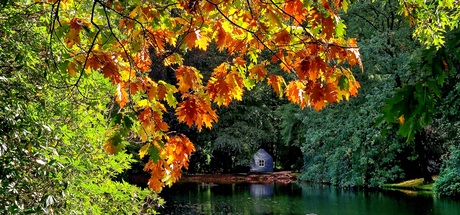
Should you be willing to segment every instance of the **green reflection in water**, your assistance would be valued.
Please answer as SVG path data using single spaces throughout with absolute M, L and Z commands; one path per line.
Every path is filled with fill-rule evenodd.
M 421 193 L 389 191 L 369 192 L 340 189 L 324 185 L 298 184 L 241 184 L 210 186 L 200 184 L 184 183 L 175 185 L 161 193 L 167 202 L 161 214 L 280 214 L 286 214 L 353 215 L 460 215 L 460 201 L 438 198 L 429 194 Z

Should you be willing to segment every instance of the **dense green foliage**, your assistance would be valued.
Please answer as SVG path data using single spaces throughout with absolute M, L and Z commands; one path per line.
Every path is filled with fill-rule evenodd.
M 455 67 L 452 68 L 450 77 L 445 81 L 438 107 L 439 111 L 436 115 L 433 125 L 437 134 L 439 142 L 447 147 L 449 152 L 445 154 L 443 158 L 443 165 L 435 183 L 435 191 L 441 195 L 452 196 L 459 196 L 460 180 L 460 145 L 459 141 L 460 127 L 460 111 L 458 107 L 460 107 L 460 63 L 458 53 L 459 49 L 457 44 L 456 50 L 449 50 L 448 54 L 454 62 Z M 457 57 L 453 57 L 453 53 L 457 53 Z M 459 42 L 458 35 L 456 41 Z
M 135 162 L 130 156 L 122 152 L 115 155 L 108 155 L 102 148 L 108 126 L 107 117 L 108 112 L 107 107 L 113 103 L 109 91 L 111 87 L 99 73 L 87 74 L 88 78 L 77 87 L 69 86 L 68 82 L 75 82 L 53 68 L 53 63 L 45 64 L 47 52 L 48 36 L 46 30 L 46 20 L 39 19 L 42 13 L 46 13 L 39 4 L 24 6 L 9 2 L 0 9 L 0 36 L 1 40 L 0 49 L 0 133 L 0 214 L 42 213 L 71 214 L 89 213 L 94 214 L 119 213 L 132 214 L 144 211 L 152 213 L 159 200 L 150 190 L 144 190 L 126 183 L 114 181 L 113 178 Z

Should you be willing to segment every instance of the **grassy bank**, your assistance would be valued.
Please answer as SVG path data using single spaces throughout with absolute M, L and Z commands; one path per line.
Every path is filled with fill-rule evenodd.
M 422 178 L 417 178 L 419 179 L 415 179 L 404 181 L 399 183 L 385 184 L 383 186 L 384 189 L 401 190 L 405 190 L 424 191 L 433 192 L 433 184 L 435 183 L 424 183 L 424 179 Z

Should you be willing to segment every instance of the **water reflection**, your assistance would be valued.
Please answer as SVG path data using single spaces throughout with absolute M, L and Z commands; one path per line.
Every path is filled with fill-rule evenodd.
M 303 214 L 310 214 L 327 215 L 331 214 L 356 215 L 388 215 L 449 215 L 460 214 L 460 201 L 438 198 L 431 195 L 422 194 L 418 195 L 407 195 L 403 193 L 392 191 L 368 192 L 334 188 L 329 186 L 305 184 L 240 184 L 209 186 L 203 186 L 188 183 L 190 184 L 176 184 L 171 188 L 166 190 L 161 194 L 167 202 L 161 214 Z
M 263 198 L 272 196 L 274 192 L 274 184 L 251 184 L 249 185 L 250 195 L 253 197 Z

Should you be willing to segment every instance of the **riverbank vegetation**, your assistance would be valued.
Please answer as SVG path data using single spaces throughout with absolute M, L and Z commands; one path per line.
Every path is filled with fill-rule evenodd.
M 414 179 L 401 182 L 392 184 L 384 184 L 383 187 L 385 189 L 391 189 L 406 190 L 425 191 L 429 191 L 433 192 L 434 189 L 433 188 L 434 183 L 425 183 L 424 179 L 422 178 L 417 178 L 419 179 Z
M 183 171 L 189 174 L 247 172 L 254 152 L 262 147 L 273 156 L 276 170 L 299 171 L 302 180 L 348 187 L 378 187 L 414 178 L 423 178 L 427 184 L 435 174 L 434 190 L 438 195 L 458 196 L 460 183 L 459 107 L 460 5 L 456 0 L 409 1 L 400 2 L 387 0 L 361 1 L 336 0 L 332 1 L 221 1 L 206 0 L 152 1 L 75 1 L 69 0 L 17 1 L 1 0 L 0 9 L 0 210 L 8 214 L 34 213 L 67 214 L 90 213 L 152 213 L 163 202 L 158 194 L 164 186 L 170 186 L 180 178 Z M 139 183 L 145 176 L 149 182 Z

